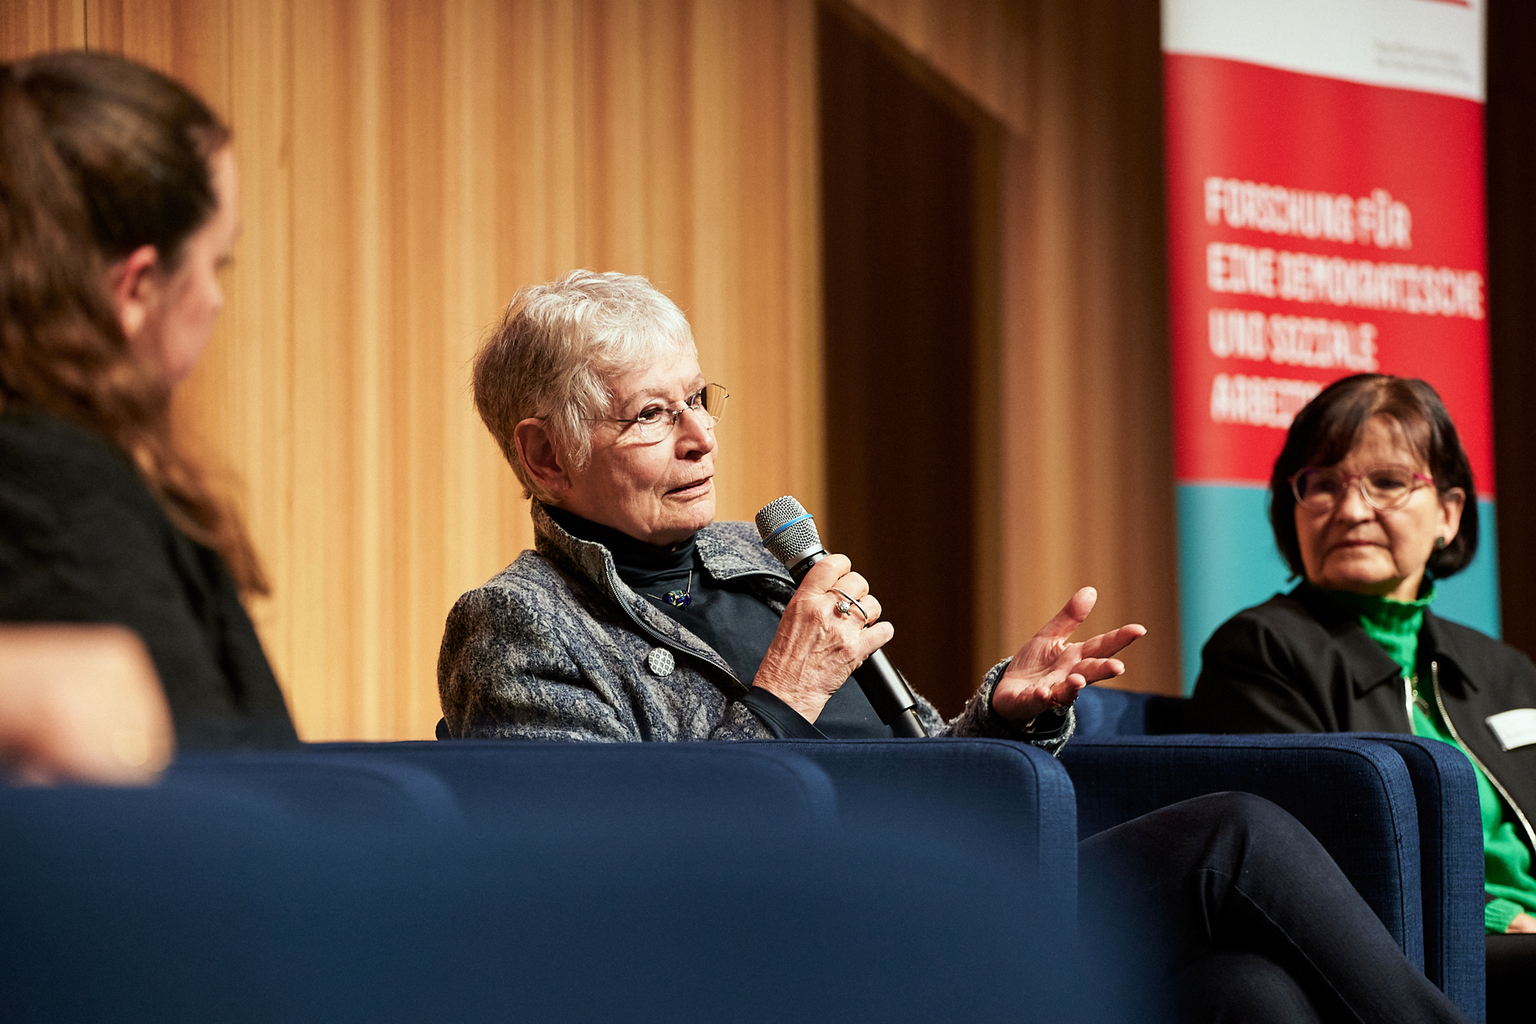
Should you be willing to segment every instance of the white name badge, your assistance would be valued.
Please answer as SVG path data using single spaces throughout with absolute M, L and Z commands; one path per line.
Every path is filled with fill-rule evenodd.
M 1519 708 L 1493 715 L 1485 720 L 1499 741 L 1503 750 L 1507 751 L 1536 743 L 1536 708 Z

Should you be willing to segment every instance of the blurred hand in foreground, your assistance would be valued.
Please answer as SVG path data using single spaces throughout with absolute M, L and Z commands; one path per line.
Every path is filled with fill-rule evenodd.
M 69 782 L 120 785 L 151 783 L 172 759 L 176 747 L 171 717 L 158 676 L 144 644 L 135 633 L 121 626 L 86 624 L 0 624 L 0 771 L 18 783 L 43 785 Z

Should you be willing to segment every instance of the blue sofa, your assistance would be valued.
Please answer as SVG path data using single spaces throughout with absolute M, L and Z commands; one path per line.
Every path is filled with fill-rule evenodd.
M 1065 946 L 1036 899 L 1043 888 L 1067 899 L 1071 881 L 1035 878 L 1052 844 L 1070 846 L 1075 809 L 1064 773 L 1052 760 L 1007 744 L 983 745 L 947 765 L 993 764 L 992 778 L 1018 781 L 1020 795 L 993 821 L 934 810 L 935 786 L 891 779 L 885 787 L 911 795 L 878 809 L 880 749 L 817 762 L 783 745 L 341 744 L 282 753 L 182 757 L 153 789 L 0 789 L 0 1001 L 10 1019 L 34 1021 L 546 1021 L 1075 1019 L 1062 986 Z
M 183 756 L 154 789 L 0 789 L 0 1001 L 17 1020 L 287 1021 L 808 1019 L 1095 1019 L 1120 997 L 1099 977 L 1110 998 L 1085 1011 L 1072 988 L 1077 839 L 1147 802 L 1181 797 L 1173 766 L 1192 749 L 1148 738 L 1106 742 L 1083 736 L 1060 763 L 1032 747 L 1001 741 L 583 745 L 483 742 L 320 745 L 283 753 Z M 1353 740 L 1312 757 L 1352 786 L 1371 776 L 1403 832 L 1388 852 L 1375 830 L 1364 829 L 1356 883 L 1398 894 L 1379 903 L 1412 944 L 1411 876 L 1431 873 L 1413 858 L 1416 792 L 1402 788 L 1403 758 L 1388 745 Z M 1113 746 L 1143 758 L 1139 788 L 1102 785 L 1095 764 L 1118 776 Z M 1119 1017 L 1141 1019 L 1134 1002 Z
M 1226 788 L 1253 792 L 1284 806 L 1319 838 L 1417 964 L 1474 1022 L 1485 1019 L 1481 838 L 1475 780 L 1467 760 L 1443 743 L 1398 734 L 1337 734 L 1216 736 L 1183 734 L 1186 700 L 1093 686 L 1078 698 L 1078 733 L 1062 757 L 1078 793 L 1079 831 L 1083 837 L 1175 800 Z

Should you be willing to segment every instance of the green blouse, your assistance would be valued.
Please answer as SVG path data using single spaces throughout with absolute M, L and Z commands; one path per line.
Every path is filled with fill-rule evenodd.
M 1536 877 L 1532 877 L 1531 852 L 1520 839 L 1515 819 L 1488 778 L 1474 760 L 1484 840 L 1485 862 L 1485 888 L 1490 898 L 1485 907 L 1485 926 L 1489 933 L 1504 933 L 1519 912 L 1536 913 Z M 1385 649 L 1403 671 L 1413 697 L 1411 717 L 1413 734 L 1450 743 L 1467 756 L 1467 751 L 1455 739 L 1443 719 L 1430 686 L 1420 691 L 1416 657 L 1424 610 L 1433 597 L 1433 592 L 1410 603 L 1388 598 L 1333 590 L 1331 596 L 1358 615 L 1364 631 Z

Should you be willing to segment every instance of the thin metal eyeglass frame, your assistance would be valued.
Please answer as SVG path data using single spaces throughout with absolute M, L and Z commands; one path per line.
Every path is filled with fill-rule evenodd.
M 1436 486 L 1433 478 L 1424 474 L 1415 472 L 1410 474 L 1413 483 L 1395 504 L 1381 504 L 1373 500 L 1364 482 L 1366 477 L 1373 472 L 1384 469 L 1398 469 L 1403 468 L 1392 464 L 1375 464 L 1356 474 L 1344 474 L 1332 467 L 1305 467 L 1293 474 L 1287 481 L 1298 506 L 1317 515 L 1332 512 L 1352 484 L 1357 487 L 1363 499 L 1369 506 L 1378 511 L 1395 511 L 1405 506 L 1417 490 L 1424 486 Z M 1340 479 L 1342 486 L 1339 497 L 1335 498 L 1324 507 L 1317 507 L 1307 502 L 1301 494 L 1298 482 L 1303 475 L 1309 473 L 1331 473 Z
M 642 444 L 649 445 L 661 443 L 674 433 L 685 411 L 707 419 L 706 429 L 713 429 L 723 417 L 724 407 L 731 394 L 722 386 L 716 383 L 708 383 L 695 394 L 700 396 L 700 406 L 696 408 L 686 403 L 680 408 L 661 410 L 671 414 L 671 421 L 664 432 L 653 438 L 645 438 L 644 427 L 638 417 L 626 418 L 594 417 L 589 422 L 610 422 L 619 424 L 621 433 L 630 427 L 634 427 L 640 438 Z M 719 412 L 711 412 L 705 397 L 712 389 L 719 389 Z

